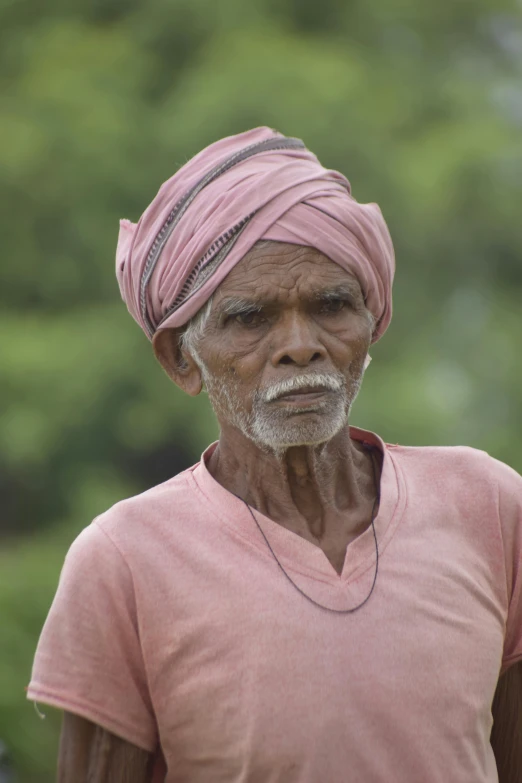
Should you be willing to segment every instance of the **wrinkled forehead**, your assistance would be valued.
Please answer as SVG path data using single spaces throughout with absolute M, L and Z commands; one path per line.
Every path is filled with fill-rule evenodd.
M 357 277 L 314 248 L 271 241 L 263 241 L 258 243 L 243 257 L 220 284 L 213 295 L 215 305 L 231 297 L 239 297 L 256 301 L 274 301 L 287 299 L 290 294 L 301 299 L 313 298 L 339 289 L 350 293 L 357 299 L 363 300 L 363 293 Z

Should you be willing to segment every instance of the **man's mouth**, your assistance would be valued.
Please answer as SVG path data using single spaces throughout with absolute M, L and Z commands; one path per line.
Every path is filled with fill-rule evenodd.
M 273 401 L 276 402 L 281 401 L 285 403 L 296 403 L 301 405 L 306 404 L 311 404 L 319 400 L 327 393 L 333 391 L 325 386 L 306 386 L 299 389 L 290 391 L 280 395 Z
M 322 402 L 325 395 L 331 392 L 339 393 L 342 389 L 344 380 L 342 376 L 331 373 L 310 374 L 284 380 L 274 384 L 258 392 L 260 400 L 265 403 L 283 403 L 291 405 L 309 405 L 313 403 Z

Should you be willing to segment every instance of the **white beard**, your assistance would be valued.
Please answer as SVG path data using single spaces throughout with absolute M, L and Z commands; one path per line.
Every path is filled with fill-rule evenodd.
M 329 441 L 346 425 L 350 411 L 360 389 L 364 372 L 363 366 L 348 382 L 342 374 L 306 373 L 255 391 L 253 395 L 250 413 L 237 402 L 241 399 L 239 382 L 236 378 L 211 377 L 199 357 L 195 357 L 200 368 L 209 398 L 216 415 L 237 428 L 261 449 L 279 453 L 293 446 L 313 446 Z M 276 397 L 284 393 L 317 384 L 325 385 L 331 390 L 322 401 L 302 409 L 273 403 Z

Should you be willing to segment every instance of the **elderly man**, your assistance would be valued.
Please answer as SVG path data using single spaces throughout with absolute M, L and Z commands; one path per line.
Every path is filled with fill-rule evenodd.
M 121 221 L 116 272 L 128 309 L 152 341 L 155 354 L 173 381 L 191 396 L 206 389 L 220 425 L 220 436 L 193 468 L 138 496 L 118 503 L 82 531 L 67 554 L 56 595 L 38 645 L 27 697 L 65 710 L 58 766 L 60 783 L 233 783 L 492 783 L 522 780 L 521 681 L 518 662 L 522 657 L 522 478 L 507 466 L 473 448 L 416 448 L 385 444 L 377 435 L 348 425 L 349 412 L 361 384 L 370 345 L 382 336 L 390 321 L 394 259 L 392 242 L 378 206 L 358 204 L 344 175 L 325 169 L 300 140 L 261 127 L 211 144 L 166 181 L 137 224 Z

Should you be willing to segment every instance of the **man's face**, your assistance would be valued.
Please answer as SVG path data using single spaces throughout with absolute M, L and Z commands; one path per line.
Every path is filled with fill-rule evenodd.
M 261 248 L 254 247 L 229 274 L 216 291 L 205 333 L 198 344 L 195 358 L 200 367 L 210 400 L 222 428 L 236 427 L 260 447 L 278 451 L 297 445 L 314 445 L 330 440 L 346 423 L 349 411 L 360 387 L 364 363 L 371 340 L 371 327 L 360 286 L 355 277 L 314 249 L 278 243 L 264 243 Z

